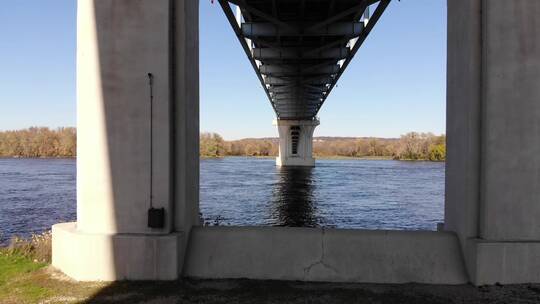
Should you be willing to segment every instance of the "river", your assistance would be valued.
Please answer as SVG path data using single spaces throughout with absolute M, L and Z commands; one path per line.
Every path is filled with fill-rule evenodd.
M 309 169 L 289 168 L 276 168 L 274 159 L 231 157 L 230 158 L 201 160 L 200 207 L 203 218 L 208 225 L 245 225 L 293 226 L 376 229 L 435 230 L 437 222 L 442 222 L 444 217 L 444 163 L 379 160 L 317 160 L 317 167 Z M 26 236 L 49 229 L 53 223 L 76 220 L 76 167 L 74 159 L 0 159 L 0 244 L 15 235 Z

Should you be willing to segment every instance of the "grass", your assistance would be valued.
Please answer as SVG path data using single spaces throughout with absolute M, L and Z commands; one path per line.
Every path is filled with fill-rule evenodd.
M 50 267 L 52 236 L 50 231 L 40 234 L 36 234 L 27 239 L 16 237 L 12 239 L 7 247 L 0 248 L 0 303 L 4 304 L 35 303 L 58 303 L 75 302 L 89 298 L 103 288 L 106 284 L 79 284 L 70 280 Z
M 33 235 L 30 239 L 25 239 L 16 237 L 12 239 L 8 247 L 0 248 L 0 302 L 12 303 L 32 303 L 49 295 L 49 291 L 45 288 L 37 284 L 35 284 L 30 280 L 37 271 L 46 267 L 50 261 L 51 257 L 51 232 L 45 232 L 45 233 Z
M 51 263 L 52 245 L 52 235 L 51 231 L 47 231 L 40 234 L 33 234 L 30 238 L 26 238 L 14 237 L 10 240 L 10 244 L 2 250 L 7 254 L 15 255 L 17 256 L 26 257 L 36 261 L 36 262 L 47 263 Z
M 3 303 L 34 303 L 40 299 L 48 296 L 48 290 L 36 284 L 33 284 L 29 278 L 32 277 L 35 272 L 47 266 L 46 263 L 35 262 L 31 259 L 17 254 L 11 254 L 4 250 L 0 252 L 0 301 Z
M 107 283 L 78 283 L 69 279 L 56 271 L 47 263 L 40 262 L 27 256 L 23 256 L 19 253 L 9 253 L 7 249 L 0 249 L 0 303 L 5 304 L 58 303 L 83 303 L 90 299 L 102 289 L 107 287 Z
M 3 285 L 11 278 L 15 275 L 21 274 L 25 274 L 39 269 L 47 265 L 43 263 L 38 263 L 34 262 L 28 258 L 17 255 L 12 255 L 5 252 L 0 252 L 0 286 Z

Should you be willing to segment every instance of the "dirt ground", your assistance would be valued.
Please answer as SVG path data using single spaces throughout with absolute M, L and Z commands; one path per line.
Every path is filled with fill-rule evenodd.
M 209 281 L 186 280 L 179 282 L 170 283 L 140 282 L 129 282 L 115 283 L 104 288 L 82 303 L 235 303 L 366 303 L 408 303 L 412 304 L 433 303 L 540 303 L 540 285 L 520 285 L 475 287 L 470 285 L 450 286 L 410 284 L 399 285 L 361 284 L 303 283 L 297 282 L 269 281 L 234 280 L 215 280 Z
M 240 303 L 296 304 L 317 303 L 404 303 L 409 304 L 442 303 L 540 303 L 540 284 L 504 285 L 476 287 L 471 285 L 454 286 L 411 284 L 396 285 L 386 284 L 354 284 L 314 283 L 279 281 L 229 280 L 184 280 L 172 282 L 118 282 L 112 283 L 98 282 L 86 283 L 73 281 L 50 266 L 46 266 L 38 269 L 30 268 L 19 274 L 11 276 L 7 281 L 0 282 L 0 304 L 45 303 L 149 303 L 153 304 L 164 303 L 184 303 L 189 304 L 224 303 L 231 304 Z

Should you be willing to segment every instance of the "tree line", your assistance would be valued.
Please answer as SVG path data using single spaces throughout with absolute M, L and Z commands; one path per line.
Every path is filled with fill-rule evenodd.
M 431 133 L 424 133 L 410 132 L 396 139 L 378 138 L 355 138 L 321 137 L 314 138 L 313 147 L 313 154 L 317 157 L 370 157 L 389 158 L 399 160 L 419 160 L 442 161 L 446 160 L 446 139 L 444 135 L 438 136 Z M 247 139 L 228 141 L 224 140 L 218 133 L 201 133 L 200 151 L 201 157 L 249 156 L 278 156 L 278 138 L 254 139 Z
M 319 157 L 371 157 L 388 158 L 400 160 L 421 160 L 444 161 L 446 157 L 446 139 L 444 135 L 439 136 L 429 133 L 420 133 L 412 132 L 395 139 L 381 138 L 351 138 L 329 137 L 316 137 L 313 142 L 314 156 Z M 76 157 L 76 128 L 65 128 L 51 129 L 44 127 L 33 127 L 22 130 L 0 132 L 0 157 Z M 278 138 L 246 139 L 226 141 L 217 133 L 201 133 L 200 138 L 200 157 L 251 156 L 265 157 L 278 155 Z
M 0 132 L 0 157 L 24 157 L 28 158 L 47 157 L 76 157 L 76 128 L 59 128 L 54 130 L 44 127 L 32 127 L 24 130 L 8 131 Z

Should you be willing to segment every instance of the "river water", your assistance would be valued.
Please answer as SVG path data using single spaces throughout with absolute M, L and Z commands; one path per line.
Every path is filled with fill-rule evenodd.
M 277 168 L 273 159 L 231 157 L 222 159 L 206 159 L 201 161 L 200 207 L 203 218 L 208 225 L 245 225 L 293 226 L 378 229 L 435 230 L 437 223 L 444 220 L 444 163 L 408 162 L 384 160 L 318 160 L 315 168 L 308 169 L 290 168 Z M 76 170 L 75 161 L 71 159 L 0 159 L 0 244 L 15 235 L 25 236 L 48 229 L 53 223 L 76 220 Z

